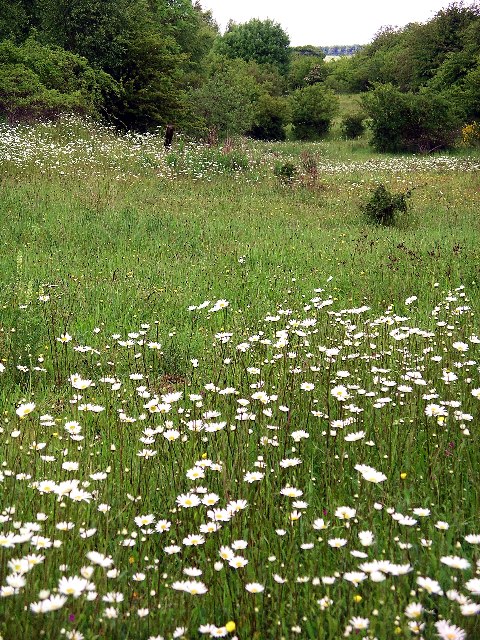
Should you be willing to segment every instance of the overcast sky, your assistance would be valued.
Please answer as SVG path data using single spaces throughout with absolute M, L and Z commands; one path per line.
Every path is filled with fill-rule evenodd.
M 445 8 L 450 4 L 450 0 L 292 0 L 201 0 L 202 8 L 211 10 L 215 19 L 223 31 L 229 19 L 239 23 L 245 22 L 253 18 L 265 19 L 269 18 L 281 24 L 289 36 L 293 46 L 309 44 L 316 45 L 355 44 L 365 44 L 371 41 L 375 33 L 383 26 L 404 26 L 410 22 L 425 22 L 432 18 L 438 10 Z

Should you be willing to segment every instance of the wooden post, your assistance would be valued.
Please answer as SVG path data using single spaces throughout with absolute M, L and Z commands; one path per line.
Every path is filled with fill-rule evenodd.
M 168 124 L 166 128 L 165 135 L 164 146 L 166 149 L 170 148 L 170 147 L 172 143 L 174 132 L 174 127 L 172 124 Z

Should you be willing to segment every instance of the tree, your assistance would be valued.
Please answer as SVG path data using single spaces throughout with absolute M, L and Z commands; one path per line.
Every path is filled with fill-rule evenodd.
M 285 140 L 285 131 L 284 127 L 288 123 L 290 114 L 288 99 L 280 96 L 273 96 L 264 91 L 259 97 L 255 105 L 253 121 L 253 125 L 248 132 L 248 135 L 254 138 L 262 140 Z
M 290 101 L 292 113 L 292 122 L 294 129 L 294 134 L 297 139 L 306 140 L 315 140 L 320 138 L 327 133 L 331 125 L 332 120 L 338 111 L 338 100 L 331 90 L 325 89 L 321 84 L 314 84 L 297 90 L 292 93 L 290 97 Z
M 192 92 L 192 102 L 196 112 L 203 120 L 205 129 L 215 131 L 219 137 L 224 138 L 230 136 L 245 134 L 253 125 L 255 116 L 255 103 L 261 92 L 258 85 L 251 74 L 247 63 L 240 61 L 234 61 L 217 56 L 212 59 L 209 68 L 209 76 L 206 82 L 200 87 Z
M 53 117 L 65 112 L 73 112 L 98 116 L 99 111 L 107 96 L 117 90 L 116 84 L 111 77 L 99 70 L 93 69 L 85 59 L 56 47 L 49 47 L 36 42 L 32 37 L 19 46 L 7 40 L 0 44 L 0 109 L 10 121 L 29 120 L 40 117 Z
M 451 100 L 446 96 L 426 90 L 416 93 L 403 93 L 391 84 L 378 85 L 374 90 L 366 94 L 362 101 L 366 112 L 371 119 L 372 143 L 376 150 L 386 152 L 427 152 L 450 147 L 456 138 L 461 121 L 459 114 Z
M 147 130 L 171 121 L 180 127 L 192 118 L 188 107 L 186 89 L 198 83 L 201 61 L 210 48 L 216 34 L 212 20 L 189 0 L 36 0 L 37 18 L 39 25 L 39 37 L 48 44 L 56 45 L 87 58 L 91 65 L 107 72 L 118 82 L 120 93 L 107 107 L 106 111 L 118 124 Z
M 287 71 L 290 59 L 289 50 L 289 37 L 279 24 L 269 20 L 253 19 L 246 23 L 240 24 L 230 23 L 227 32 L 217 40 L 214 47 L 216 52 L 231 59 L 239 58 L 248 61 L 253 60 L 260 64 L 272 65 L 283 73 Z
M 291 48 L 291 60 L 287 77 L 287 83 L 290 90 L 294 90 L 324 80 L 328 74 L 327 66 L 324 61 L 325 56 L 322 49 L 308 45 L 309 46 L 297 47 Z

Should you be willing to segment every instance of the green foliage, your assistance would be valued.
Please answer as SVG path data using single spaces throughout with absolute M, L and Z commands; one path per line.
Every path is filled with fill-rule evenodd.
M 391 192 L 381 183 L 377 188 L 372 191 L 369 201 L 362 205 L 361 209 L 369 222 L 375 224 L 389 226 L 395 223 L 397 214 L 405 214 L 408 209 L 407 199 L 411 197 L 411 191 L 395 194 Z
M 346 92 L 367 92 L 375 83 L 391 83 L 403 91 L 417 91 L 422 87 L 429 86 L 436 91 L 444 91 L 463 78 L 470 68 L 476 64 L 480 50 L 480 10 L 476 3 L 467 7 L 460 3 L 454 3 L 438 12 L 433 19 L 424 24 L 410 23 L 404 29 L 385 28 L 378 32 L 372 43 L 363 48 L 350 59 L 343 59 L 330 64 L 327 85 L 337 91 Z
M 215 42 L 215 52 L 232 59 L 238 58 L 248 61 L 252 60 L 262 64 L 269 64 L 286 73 L 289 62 L 289 37 L 279 24 L 269 20 L 252 19 L 248 22 L 241 24 L 230 23 L 225 34 Z
M 279 180 L 282 184 L 287 185 L 291 185 L 293 181 L 298 173 L 298 169 L 295 164 L 290 161 L 285 162 L 276 162 L 274 169 L 274 174 Z
M 328 74 L 328 68 L 324 61 L 324 54 L 322 50 L 316 47 L 309 46 L 297 47 L 291 48 L 291 60 L 287 77 L 287 85 L 290 91 L 318 82 L 324 81 Z
M 250 130 L 255 121 L 255 111 L 254 104 L 260 93 L 258 85 L 248 71 L 248 65 L 242 61 L 234 61 L 223 58 L 215 57 L 210 65 L 209 76 L 205 83 L 193 92 L 191 98 L 196 112 L 203 120 L 205 130 L 214 129 L 220 138 L 243 134 Z
M 0 35 L 23 40 L 31 28 L 35 28 L 37 40 L 50 47 L 57 47 L 86 58 L 91 66 L 107 73 L 116 81 L 118 92 L 109 94 L 103 113 L 122 126 L 145 130 L 171 122 L 179 126 L 192 125 L 195 119 L 188 104 L 186 88 L 200 84 L 203 74 L 201 67 L 203 59 L 210 49 L 218 32 L 210 13 L 202 11 L 200 5 L 193 6 L 191 0 L 77 0 L 12 0 L 6 12 L 0 12 Z
M 313 65 L 308 73 L 305 77 L 305 84 L 310 85 L 325 81 L 329 73 L 327 64 L 323 61 L 320 61 Z
M 354 114 L 350 114 L 343 117 L 341 124 L 341 130 L 343 135 L 348 139 L 354 139 L 360 137 L 365 131 L 365 115 L 361 113 Z
M 253 125 L 248 133 L 251 137 L 262 140 L 285 140 L 285 126 L 289 119 L 290 113 L 288 100 L 286 98 L 273 96 L 265 92 L 260 95 L 258 100 L 255 105 L 255 112 Z
M 372 133 L 372 144 L 376 150 L 386 152 L 428 152 L 439 149 L 445 149 L 452 146 L 457 136 L 460 123 L 459 115 L 454 106 L 448 98 L 428 91 L 424 91 L 417 94 L 411 93 L 403 93 L 391 84 L 378 85 L 378 87 L 364 96 L 363 104 L 366 111 L 371 120 L 370 125 Z
M 73 3 L 69 0 L 40 0 L 36 4 L 38 14 L 39 30 L 41 37 L 46 43 L 58 46 L 87 58 L 91 64 L 104 70 L 118 78 L 118 71 L 126 52 L 123 37 L 129 29 L 128 0 L 77 0 Z M 142 20 L 141 3 L 136 2 L 140 22 Z
M 291 94 L 290 99 L 292 114 L 292 120 L 294 135 L 297 139 L 304 140 L 315 140 L 320 138 L 327 133 L 331 125 L 333 118 L 338 111 L 338 100 L 333 93 L 319 84 L 315 84 L 298 89 Z
M 0 41 L 10 39 L 16 41 L 21 41 L 27 36 L 30 27 L 28 14 L 26 10 L 25 3 L 21 0 L 11 0 L 2 3 L 0 13 Z
M 28 120 L 44 116 L 52 117 L 64 112 L 75 112 L 84 114 L 97 115 L 107 95 L 112 95 L 116 90 L 116 85 L 112 78 L 102 71 L 92 69 L 85 59 L 56 47 L 43 46 L 31 38 L 18 46 L 7 40 L 0 44 L 0 109 L 10 121 L 19 120 Z

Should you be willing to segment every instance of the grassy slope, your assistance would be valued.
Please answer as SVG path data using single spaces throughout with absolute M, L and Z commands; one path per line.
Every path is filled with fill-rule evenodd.
M 358 591 L 340 579 L 332 590 L 295 583 L 295 577 L 327 575 L 352 569 L 360 562 L 326 545 L 325 538 L 344 535 L 355 549 L 357 529 L 372 529 L 377 540 L 371 555 L 414 565 L 415 569 L 449 584 L 447 569 L 439 564 L 440 554 L 475 555 L 471 547 L 456 551 L 455 540 L 475 530 L 478 496 L 475 488 L 476 448 L 449 417 L 448 429 L 424 416 L 423 387 L 381 410 L 360 394 L 354 398 L 365 410 L 354 417 L 350 430 L 364 429 L 377 446 L 370 448 L 329 436 L 329 420 L 346 418 L 343 405 L 333 401 L 327 389 L 345 379 L 332 377 L 335 369 L 350 369 L 352 381 L 381 395 L 393 393 L 373 380 L 372 365 L 387 366 L 400 384 L 407 369 L 425 366 L 424 377 L 437 385 L 442 399 L 461 399 L 463 411 L 478 412 L 464 368 L 461 383 L 450 385 L 437 379 L 456 359 L 472 355 L 476 346 L 460 356 L 449 343 L 476 330 L 468 314 L 456 320 L 447 305 L 443 317 L 457 325 L 453 339 L 444 328 L 429 343 L 412 336 L 405 351 L 390 340 L 387 327 L 379 329 L 372 348 L 368 335 L 359 341 L 367 357 L 327 364 L 317 346 L 342 344 L 344 327 L 325 314 L 307 343 L 290 335 L 301 375 L 292 372 L 289 358 L 273 359 L 271 347 L 252 355 L 219 346 L 198 374 L 188 359 L 203 356 L 217 330 L 235 331 L 234 345 L 258 330 L 257 321 L 280 306 L 298 310 L 329 277 L 336 310 L 369 303 L 374 317 L 392 303 L 399 314 L 413 314 L 412 326 L 434 327 L 430 312 L 441 291 L 465 284 L 472 308 L 479 309 L 478 182 L 475 173 L 434 169 L 407 172 L 401 158 L 395 170 L 320 172 L 315 184 L 279 185 L 271 173 L 274 161 L 291 157 L 300 166 L 305 147 L 289 143 L 256 147 L 250 154 L 269 158 L 245 174 L 165 177 L 161 162 L 141 148 L 124 157 L 120 169 L 105 155 L 94 171 L 86 160 L 40 167 L 31 163 L 19 169 L 6 162 L 0 195 L 0 268 L 2 272 L 0 354 L 8 365 L 0 397 L 8 420 L 23 429 L 24 452 L 20 455 L 4 431 L 7 468 L 27 470 L 37 479 L 64 477 L 61 449 L 70 443 L 32 420 L 18 421 L 13 411 L 23 398 L 37 402 L 37 412 L 51 412 L 59 423 L 78 417 L 85 434 L 85 450 L 70 445 L 69 459 L 80 461 L 80 477 L 111 466 L 111 477 L 99 486 L 101 500 L 111 504 L 111 516 L 103 519 L 93 506 L 69 504 L 69 513 L 51 514 L 51 496 L 38 496 L 25 484 L 6 481 L 6 504 L 16 504 L 18 520 L 33 519 L 40 508 L 52 515 L 43 532 L 57 537 L 53 523 L 63 518 L 99 528 L 92 541 L 66 537 L 62 551 L 49 553 L 44 570 L 26 591 L 25 606 L 60 577 L 59 563 L 69 563 L 69 576 L 79 572 L 89 548 L 112 553 L 122 576 L 113 584 L 97 573 L 94 578 L 100 595 L 114 588 L 127 594 L 133 618 L 110 622 L 97 619 L 104 605 L 77 600 L 70 606 L 85 637 L 148 638 L 147 627 L 136 618 L 135 608 L 149 606 L 152 633 L 163 632 L 165 625 L 238 622 L 242 639 L 292 636 L 291 625 L 302 624 L 303 638 L 340 637 L 351 615 L 369 616 L 378 606 L 382 615 L 371 623 L 378 638 L 389 639 L 415 585 L 415 573 L 400 579 L 397 593 L 369 581 Z M 142 426 L 118 423 L 119 407 L 136 417 L 144 404 L 127 372 L 142 371 L 151 392 L 165 391 L 156 374 L 180 374 L 178 388 L 197 391 L 214 378 L 221 387 L 236 386 L 243 397 L 251 395 L 255 374 L 247 375 L 246 366 L 261 365 L 267 391 L 291 408 L 292 421 L 272 402 L 273 418 L 252 401 L 257 416 L 252 437 L 244 427 L 203 438 L 185 429 L 188 441 L 171 446 L 158 435 L 159 457 L 149 461 L 137 457 Z M 151 512 L 174 520 L 171 539 L 198 532 L 199 516 L 189 508 L 172 518 L 176 496 L 190 489 L 184 471 L 203 455 L 225 463 L 225 472 L 204 482 L 224 500 L 245 497 L 249 503 L 248 516 L 229 523 L 202 548 L 185 551 L 185 562 L 201 566 L 211 594 L 202 601 L 176 595 L 164 582 L 182 578 L 180 561 L 161 554 L 157 537 L 134 549 L 121 546 L 125 531 L 135 529 L 134 517 Z M 358 206 L 380 180 L 399 191 L 416 185 L 409 218 L 390 230 L 366 227 Z M 124 334 L 157 319 L 164 355 L 134 361 L 131 351 L 103 347 L 112 332 Z M 73 370 L 95 379 L 112 372 L 124 382 L 117 394 L 99 386 L 84 393 L 87 398 L 106 407 L 102 414 L 80 413 L 67 400 L 72 391 L 64 381 Z M 42 627 L 50 638 L 67 622 L 67 610 L 41 618 L 24 615 L 22 597 L 0 602 L 11 621 L 20 620 L 24 637 L 35 637 Z M 414 542 L 411 552 L 400 550 L 394 541 L 396 524 L 372 506 L 375 499 L 406 513 L 419 506 L 432 506 L 432 518 L 422 520 L 421 529 L 400 528 L 400 539 Z M 245 572 L 214 572 L 208 558 L 218 559 L 218 546 L 236 538 L 247 538 L 249 564 Z M 366 144 L 331 141 L 306 147 L 325 165 L 367 158 Z M 286 482 L 301 487 L 311 507 L 295 526 L 289 522 L 288 504 L 279 502 L 279 490 Z M 187 313 L 187 306 L 220 298 L 230 300 L 230 310 L 207 319 Z M 259 452 L 275 470 L 260 486 L 243 482 L 244 470 L 252 471 Z M 359 484 L 354 463 L 371 464 L 389 475 L 384 485 Z M 204 409 L 219 410 L 228 423 L 235 420 L 231 396 L 206 395 Z M 327 513 L 333 524 L 310 557 L 298 545 L 319 539 L 323 531 L 313 532 L 310 521 Z M 57 354 L 45 357 L 46 374 L 37 378 L 14 369 L 49 350 Z M 44 437 L 59 461 L 46 466 L 26 446 Z M 347 504 L 358 508 L 360 524 L 347 528 L 332 515 L 337 507 Z M 244 581 L 265 581 L 278 606 L 271 607 L 268 597 L 246 595 Z M 271 422 L 279 424 L 280 448 L 259 447 L 257 434 L 272 437 Z M 420 351 L 427 343 L 435 353 L 445 348 L 444 362 L 434 365 Z M 281 456 L 302 457 L 303 467 L 279 471 Z M 83 357 L 71 348 L 76 344 L 96 344 L 101 354 Z M 321 613 L 317 599 L 329 593 L 335 601 L 334 614 Z M 288 437 L 292 428 L 311 430 L 313 436 L 297 445 Z M 149 574 L 146 582 L 132 590 L 131 573 L 138 570 Z M 161 557 L 160 571 L 148 571 L 142 556 Z M 66 330 L 75 338 L 63 351 L 55 339 Z M 302 379 L 315 379 L 315 395 L 298 390 Z M 476 620 L 462 619 L 456 608 L 455 620 L 477 634 Z M 329 418 L 311 418 L 314 396 Z M 446 519 L 452 528 L 444 535 L 433 526 L 434 519 Z M 292 579 L 284 588 L 271 581 L 274 571 Z M 423 550 L 419 536 L 435 539 L 433 553 Z M 14 637 L 15 625 L 6 621 L 2 630 L 7 640 Z M 445 597 L 438 606 L 448 618 L 454 608 Z M 288 528 L 285 545 L 272 527 Z M 126 502 L 124 492 L 142 496 L 140 503 Z M 418 304 L 406 310 L 404 299 L 418 295 Z M 152 413 L 143 424 L 158 425 L 162 419 Z M 201 410 L 184 397 L 191 417 Z M 39 291 L 50 295 L 48 306 L 38 302 Z M 432 611 L 437 605 L 423 594 L 422 601 Z M 399 472 L 408 471 L 406 483 L 399 482 Z M 356 592 L 363 594 L 363 604 L 355 605 Z M 358 317 L 360 328 L 376 333 Z M 227 352 L 234 365 L 222 366 Z M 274 553 L 284 565 L 267 560 Z M 403 619 L 403 637 L 411 637 Z M 180 414 L 172 417 L 180 428 Z

